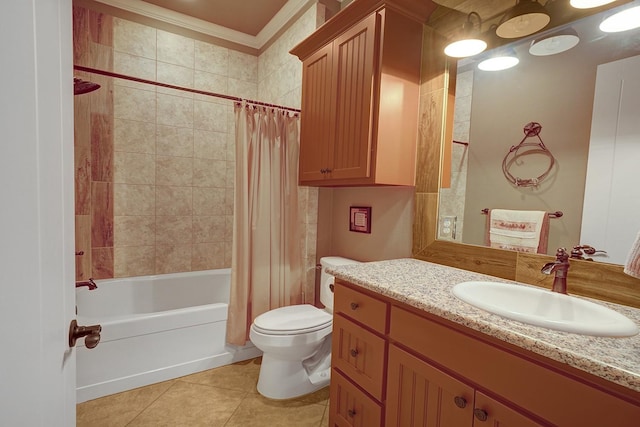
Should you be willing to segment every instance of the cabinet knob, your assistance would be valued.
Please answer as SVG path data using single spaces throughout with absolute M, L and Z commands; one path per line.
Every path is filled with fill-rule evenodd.
M 319 171 L 323 174 L 326 173 L 326 169 L 324 168 L 323 168 Z
M 352 310 L 356 310 L 359 306 L 359 304 L 354 302 L 350 303 L 350 306 Z
M 454 399 L 454 401 L 457 407 L 461 408 L 465 408 L 467 404 L 467 403 L 466 399 L 460 396 L 455 396 Z
M 351 409 L 347 410 L 347 415 L 350 417 L 354 417 L 356 415 L 356 411 L 354 409 Z
M 478 408 L 477 408 L 475 409 L 474 410 L 474 416 L 480 421 L 485 421 L 488 419 L 488 415 L 486 411 Z
M 359 353 L 357 349 L 351 349 L 350 351 L 350 355 L 355 358 L 356 357 L 357 357 Z

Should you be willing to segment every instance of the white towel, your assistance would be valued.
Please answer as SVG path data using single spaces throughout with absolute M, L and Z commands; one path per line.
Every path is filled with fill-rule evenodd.
M 640 232 L 639 232 L 631 249 L 626 262 L 624 269 L 624 273 L 637 278 L 640 278 Z
M 549 219 L 546 211 L 532 211 L 493 209 L 488 212 L 486 241 L 487 245 L 493 248 L 512 250 L 529 253 L 546 253 L 548 238 Z

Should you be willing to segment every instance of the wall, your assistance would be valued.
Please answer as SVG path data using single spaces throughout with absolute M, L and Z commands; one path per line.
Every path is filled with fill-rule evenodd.
M 413 219 L 413 187 L 359 187 L 357 188 L 320 188 L 320 214 L 318 224 L 318 257 L 333 255 L 364 261 L 374 261 L 388 259 L 411 257 L 411 226 Z M 371 234 L 349 231 L 349 206 L 370 206 L 372 210 Z
M 83 125 L 86 143 L 81 144 L 76 131 L 76 151 L 88 155 L 75 157 L 86 167 L 77 170 L 78 193 L 97 184 L 84 183 L 83 176 L 91 176 L 92 153 L 105 156 L 109 179 L 104 186 L 109 190 L 101 206 L 91 191 L 78 198 L 86 209 L 78 218 L 78 248 L 86 248 L 96 244 L 95 236 L 108 235 L 109 268 L 80 264 L 82 272 L 77 278 L 119 277 L 229 267 L 231 262 L 233 203 L 234 127 L 232 103 L 226 100 L 94 75 L 83 75 L 88 80 L 100 82 L 103 89 L 76 98 L 76 123 Z M 313 4 L 259 56 L 250 54 L 81 7 L 75 7 L 74 48 L 78 52 L 75 63 L 160 82 L 300 108 L 301 63 L 287 51 L 312 32 L 324 18 L 324 6 Z M 300 208 L 306 238 L 300 243 L 307 260 L 308 301 L 314 301 L 313 284 L 315 280 L 315 225 L 317 221 L 317 190 L 301 188 Z M 93 106 L 107 110 L 107 116 L 96 126 L 96 120 L 87 120 Z M 91 144 L 91 133 L 107 141 Z M 92 218 L 92 212 L 106 218 L 100 223 Z

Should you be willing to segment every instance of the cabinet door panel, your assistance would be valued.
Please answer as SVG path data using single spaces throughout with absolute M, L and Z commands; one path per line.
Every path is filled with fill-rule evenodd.
M 475 403 L 475 409 L 483 411 L 487 414 L 486 420 L 482 421 L 478 419 L 474 419 L 474 427 L 539 427 L 543 426 L 511 408 L 500 403 L 480 392 L 476 390 Z
M 387 409 L 385 426 L 390 427 L 458 427 L 471 426 L 473 418 L 474 392 L 472 388 L 451 377 L 416 357 L 391 344 L 389 351 L 387 391 Z
M 300 153 L 299 178 L 300 182 L 324 179 L 327 175 L 322 172 L 330 166 L 330 142 L 333 138 L 333 132 L 335 125 L 332 121 L 332 106 L 335 102 L 335 93 L 332 87 L 332 44 L 330 43 L 315 53 L 303 62 L 302 111 L 304 118 L 301 122 L 301 131 L 300 138 L 301 148 Z
M 334 316 L 332 343 L 332 364 L 378 400 L 381 401 L 384 383 L 384 366 L 386 350 L 386 341 L 382 338 L 351 322 L 339 314 Z
M 336 107 L 333 113 L 336 126 L 335 140 L 330 154 L 333 162 L 330 175 L 331 179 L 360 178 L 371 176 L 372 110 L 375 84 L 374 79 L 374 70 L 376 51 L 376 26 L 379 19 L 378 13 L 372 15 L 355 25 L 334 41 L 334 66 L 336 90 Z
M 387 320 L 388 316 L 388 304 L 384 302 L 363 293 L 340 284 L 335 287 L 334 308 L 334 313 L 341 313 L 348 318 L 353 319 L 382 334 L 386 333 L 388 324 Z
M 332 375 L 330 389 L 330 418 L 329 422 L 330 426 L 380 427 L 382 419 L 382 410 L 379 404 L 367 396 L 335 370 L 332 370 Z

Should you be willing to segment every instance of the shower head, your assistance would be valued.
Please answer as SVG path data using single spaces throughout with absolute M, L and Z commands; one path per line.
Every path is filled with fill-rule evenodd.
M 88 93 L 96 90 L 100 88 L 99 84 L 83 80 L 78 78 L 74 78 L 74 95 L 78 95 Z

